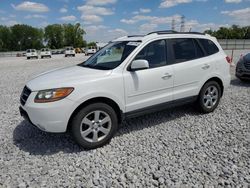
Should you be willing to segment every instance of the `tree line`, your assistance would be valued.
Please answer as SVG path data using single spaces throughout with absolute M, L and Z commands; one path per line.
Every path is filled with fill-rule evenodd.
M 0 25 L 0 51 L 23 51 L 30 48 L 39 49 L 46 47 L 53 49 L 59 49 L 68 46 L 78 47 L 95 46 L 95 42 L 87 43 L 83 37 L 86 33 L 79 23 L 74 24 L 55 24 L 49 25 L 43 29 L 33 27 L 28 25 L 22 24 L 17 24 L 10 27 Z M 236 25 L 232 25 L 231 27 L 221 27 L 217 30 L 207 30 L 203 33 L 207 33 L 219 39 L 250 39 L 250 26 L 241 27 Z
M 66 46 L 81 47 L 86 47 L 87 45 L 86 41 L 83 39 L 83 35 L 86 34 L 84 30 L 79 23 L 75 24 L 55 24 L 49 25 L 43 29 L 33 27 L 28 25 L 22 24 L 17 24 L 10 27 L 0 25 L 0 51 L 23 51 L 32 48 L 36 49 L 40 49 L 44 47 L 47 47 L 51 49 L 58 49 L 62 48 Z
M 250 26 L 241 27 L 236 25 L 231 25 L 233 26 L 226 28 L 228 27 L 221 27 L 217 30 L 206 30 L 205 33 L 209 34 L 217 38 L 218 39 L 250 39 Z

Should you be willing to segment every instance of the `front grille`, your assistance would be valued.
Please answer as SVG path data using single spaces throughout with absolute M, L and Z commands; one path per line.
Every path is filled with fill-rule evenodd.
M 250 70 L 250 61 L 244 61 L 244 65 L 246 69 Z
M 24 106 L 28 98 L 31 93 L 31 90 L 26 86 L 25 86 L 20 97 L 20 103 Z

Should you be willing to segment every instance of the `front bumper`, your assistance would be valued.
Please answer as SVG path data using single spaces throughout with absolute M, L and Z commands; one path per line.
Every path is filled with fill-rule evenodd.
M 68 122 L 72 113 L 74 110 L 74 103 L 73 101 L 66 98 L 59 101 L 48 103 L 34 103 L 34 98 L 36 94 L 36 92 L 32 92 L 25 104 L 24 107 L 22 104 L 19 109 L 21 116 L 22 116 L 33 125 L 34 125 L 43 131 L 49 132 L 58 133 L 66 132 L 67 128 Z

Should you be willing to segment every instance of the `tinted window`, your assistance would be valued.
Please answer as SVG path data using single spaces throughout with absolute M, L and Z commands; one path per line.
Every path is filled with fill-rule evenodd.
M 194 44 L 192 39 L 172 39 L 173 50 L 174 52 L 175 62 L 182 62 L 192 60 L 196 58 L 196 52 Z
M 163 66 L 167 64 L 166 57 L 166 44 L 165 40 L 158 40 L 160 41 L 155 41 L 149 44 L 141 50 L 139 54 L 135 57 L 136 60 L 141 59 L 147 60 L 149 63 L 149 68 L 153 68 Z
M 201 47 L 195 39 L 194 40 L 193 39 L 196 50 L 196 57 L 199 58 L 204 57 L 205 56 L 204 52 Z
M 211 55 L 217 53 L 219 50 L 217 46 L 210 40 L 204 39 L 198 39 L 201 44 L 206 52 L 208 54 L 206 55 Z

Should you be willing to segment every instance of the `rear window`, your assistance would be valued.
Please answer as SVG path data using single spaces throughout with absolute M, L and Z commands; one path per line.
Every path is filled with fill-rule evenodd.
M 33 49 L 30 51 L 35 52 L 35 50 Z
M 220 51 L 219 50 L 217 46 L 210 40 L 206 39 L 198 39 L 198 40 L 203 47 L 207 54 L 207 55 L 211 55 L 216 53 Z
M 186 38 L 181 38 L 179 39 L 172 39 L 173 50 L 174 52 L 175 62 L 177 63 L 191 60 L 196 59 L 196 50 L 192 39 L 190 38 L 184 39 Z

